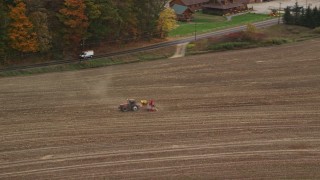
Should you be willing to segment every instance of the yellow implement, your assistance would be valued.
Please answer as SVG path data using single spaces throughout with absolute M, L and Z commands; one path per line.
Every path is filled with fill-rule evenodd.
M 140 101 L 143 106 L 147 105 L 148 103 L 148 101 L 146 100 L 142 100 Z

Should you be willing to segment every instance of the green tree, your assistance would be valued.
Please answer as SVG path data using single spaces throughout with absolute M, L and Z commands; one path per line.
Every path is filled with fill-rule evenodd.
M 87 0 L 86 3 L 88 8 L 86 12 L 88 16 L 89 20 L 89 27 L 88 31 L 93 39 L 105 39 L 105 40 L 109 39 L 114 38 L 118 35 L 114 33 L 116 27 L 115 26 L 117 19 L 119 19 L 117 8 L 114 1 L 110 0 L 105 0 L 102 2 L 95 0 Z
M 316 23 L 317 21 L 316 27 L 319 27 L 320 25 L 320 8 L 318 8 L 318 12 L 316 18 Z
M 141 37 L 143 37 L 149 39 L 156 36 L 160 36 L 160 34 L 158 31 L 158 22 L 160 14 L 164 9 L 165 5 L 168 1 L 166 0 L 133 0 L 133 5 L 137 19 L 138 19 L 138 27 L 139 27 L 138 31 Z
M 294 25 L 298 25 L 300 22 L 301 11 L 303 7 L 299 6 L 298 3 L 299 2 L 296 2 L 292 9 L 293 17 L 293 23 Z
M 293 24 L 293 17 L 291 13 L 291 8 L 290 7 L 286 7 L 284 10 L 283 20 L 285 24 Z
M 313 24 L 309 27 L 314 28 L 320 25 L 320 23 L 317 19 L 319 13 L 319 9 L 316 7 L 315 6 L 312 10 L 312 14 L 311 12 L 312 18 L 312 23 L 310 24 Z
M 100 4 L 102 3 L 99 3 L 95 0 L 85 0 L 86 10 L 85 12 L 90 22 L 90 20 L 95 20 L 101 17 L 102 12 L 101 11 Z
M 308 6 L 308 8 L 306 10 L 305 14 L 305 18 L 303 20 L 304 23 L 302 24 L 307 27 L 312 27 L 313 21 L 312 23 L 313 19 L 312 14 L 312 10 L 310 6 Z
M 0 4 L 0 38 L 0 64 L 4 63 L 5 59 L 6 52 L 7 46 L 7 36 L 8 18 L 8 8 L 4 1 L 1 1 Z
M 305 22 L 306 18 L 306 13 L 304 8 L 302 8 L 300 14 L 297 25 L 303 26 L 307 26 L 304 24 L 306 24 L 306 20 Z
M 29 16 L 34 26 L 35 31 L 36 33 L 37 39 L 39 46 L 39 51 L 42 52 L 48 52 L 52 46 L 51 43 L 52 37 L 49 31 L 48 26 L 47 14 L 39 11 L 29 14 L 31 15 Z
M 134 10 L 133 1 L 131 0 L 129 0 L 125 2 L 127 3 L 117 3 L 117 11 L 119 15 L 119 17 L 116 22 L 117 31 L 114 33 L 118 34 L 119 38 L 123 40 L 120 40 L 125 43 L 129 41 L 137 40 L 139 34 L 138 21 L 136 14 Z

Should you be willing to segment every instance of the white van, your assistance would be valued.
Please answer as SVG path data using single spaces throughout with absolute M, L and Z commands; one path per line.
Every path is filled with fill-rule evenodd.
M 92 58 L 94 54 L 94 51 L 92 50 L 87 50 L 89 51 L 84 51 L 80 54 L 80 58 L 83 59 Z

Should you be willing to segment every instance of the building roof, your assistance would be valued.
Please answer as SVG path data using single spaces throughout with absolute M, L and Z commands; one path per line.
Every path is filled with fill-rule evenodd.
M 175 11 L 176 14 L 182 14 L 189 8 L 187 6 L 179 5 L 178 4 L 174 4 L 171 8 Z
M 204 5 L 202 6 L 205 8 L 218 9 L 222 9 L 224 10 L 233 8 L 238 7 L 240 7 L 246 4 L 247 4 L 247 0 L 240 0 L 237 2 L 233 3 L 229 3 L 225 5 L 220 3 L 212 3 Z
M 203 3 L 206 3 L 210 1 L 208 0 L 181 0 L 184 4 L 188 6 L 191 5 Z
M 205 8 L 217 9 L 221 9 L 226 10 L 224 9 L 229 9 L 237 7 L 240 7 L 244 5 L 245 4 L 239 3 L 233 3 L 231 4 L 226 5 L 218 4 L 210 4 L 202 6 Z

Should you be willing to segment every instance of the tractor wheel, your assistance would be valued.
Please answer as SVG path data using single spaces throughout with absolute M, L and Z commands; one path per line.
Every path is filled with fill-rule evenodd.
M 127 107 L 123 107 L 122 106 L 121 111 L 126 112 L 128 111 Z
M 138 106 L 136 106 L 136 105 L 132 107 L 132 111 L 137 111 L 139 109 Z

